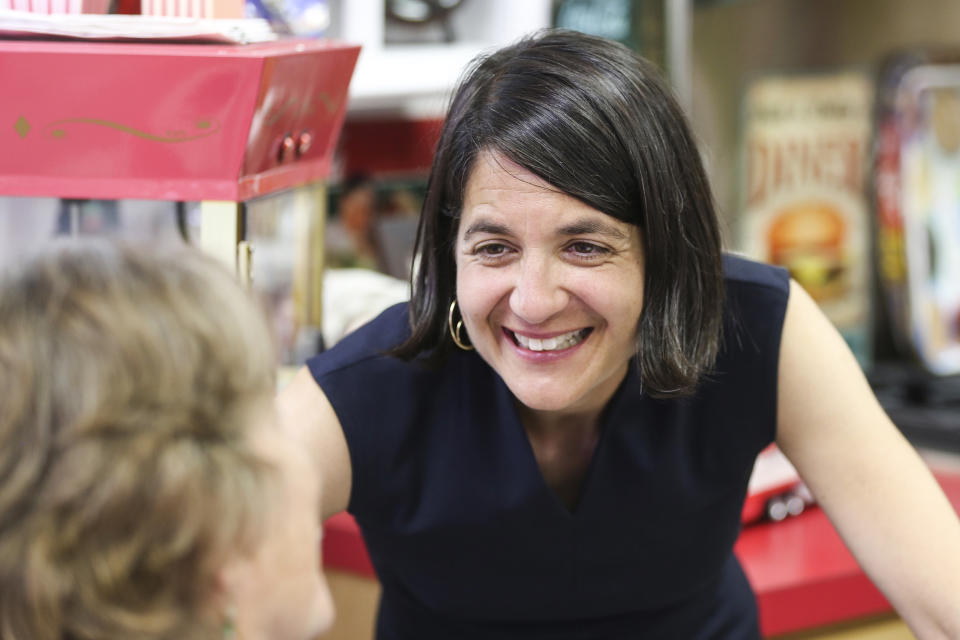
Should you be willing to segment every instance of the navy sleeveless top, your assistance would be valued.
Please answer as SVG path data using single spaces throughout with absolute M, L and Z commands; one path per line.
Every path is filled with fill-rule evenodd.
M 679 399 L 652 399 L 644 392 L 634 363 L 601 417 L 601 434 L 575 511 L 569 511 L 544 481 L 506 385 L 475 352 L 456 352 L 436 369 L 382 355 L 409 335 L 406 305 L 394 307 L 307 364 L 341 421 L 351 458 L 353 478 L 349 510 L 358 521 L 383 589 L 377 625 L 377 639 L 596 639 L 601 638 L 740 639 L 759 638 L 755 598 L 731 549 L 739 533 L 741 509 L 755 456 L 775 437 L 777 372 L 780 337 L 788 294 L 786 271 L 729 256 L 724 257 L 727 296 L 722 347 L 714 370 L 701 383 L 695 396 Z

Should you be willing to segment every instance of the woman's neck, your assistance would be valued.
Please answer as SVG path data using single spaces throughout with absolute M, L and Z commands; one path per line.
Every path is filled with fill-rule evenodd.
M 535 410 L 518 403 L 518 411 L 522 424 L 529 435 L 548 438 L 576 433 L 595 432 L 599 430 L 600 416 L 603 410 L 569 411 L 547 411 Z
M 576 507 L 581 497 L 586 476 L 600 439 L 600 412 L 562 413 L 535 411 L 520 406 L 520 416 L 531 448 L 544 481 L 571 513 Z

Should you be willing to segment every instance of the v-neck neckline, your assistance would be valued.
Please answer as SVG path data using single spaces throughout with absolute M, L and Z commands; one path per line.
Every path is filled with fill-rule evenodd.
M 497 385 L 503 412 L 507 421 L 507 432 L 520 440 L 519 446 L 523 452 L 524 467 L 523 471 L 526 477 L 532 477 L 540 493 L 547 495 L 551 510 L 564 519 L 570 521 L 581 519 L 585 510 L 589 505 L 591 493 L 595 491 L 592 487 L 596 483 L 597 469 L 604 454 L 606 440 L 610 439 L 610 431 L 616 428 L 617 421 L 611 419 L 622 396 L 634 378 L 635 363 L 631 361 L 628 365 L 626 374 L 601 412 L 598 426 L 599 432 L 596 444 L 580 488 L 579 497 L 575 506 L 571 509 L 548 483 L 538 462 L 529 436 L 523 424 L 515 398 L 500 376 L 496 375 Z

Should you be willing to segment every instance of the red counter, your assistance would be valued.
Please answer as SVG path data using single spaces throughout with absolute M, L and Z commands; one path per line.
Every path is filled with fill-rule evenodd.
M 866 576 L 839 537 L 822 510 L 814 508 L 794 519 L 749 527 L 742 532 L 735 549 L 757 594 L 762 628 L 765 635 L 773 635 L 847 621 L 892 611 L 891 606 Z M 955 510 L 960 511 L 960 474 L 934 473 Z

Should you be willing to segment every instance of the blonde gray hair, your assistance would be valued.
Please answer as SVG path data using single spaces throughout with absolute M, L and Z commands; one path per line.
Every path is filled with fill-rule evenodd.
M 255 540 L 257 515 L 266 507 L 268 466 L 252 452 L 248 437 L 257 407 L 264 407 L 274 388 L 275 359 L 262 316 L 225 268 L 187 248 L 151 250 L 86 239 L 55 246 L 0 280 L 0 636 L 6 640 L 183 639 L 217 637 L 219 621 L 207 611 L 218 570 L 229 554 Z

